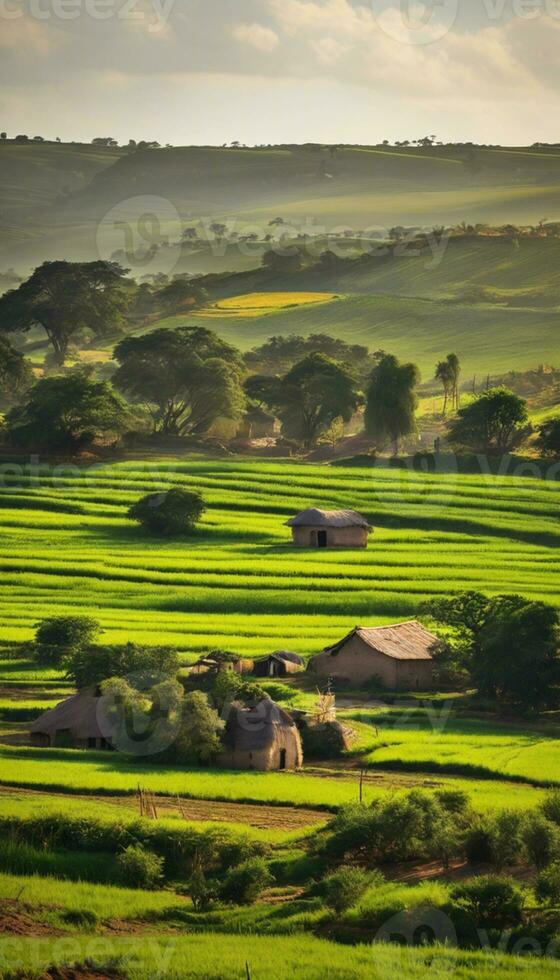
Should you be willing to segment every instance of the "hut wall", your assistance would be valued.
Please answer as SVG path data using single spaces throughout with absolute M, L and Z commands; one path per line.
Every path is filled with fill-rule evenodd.
M 369 533 L 367 528 L 359 526 L 341 527 L 319 527 L 297 526 L 292 528 L 294 544 L 298 547 L 307 548 L 318 548 L 318 534 L 326 531 L 328 548 L 367 548 Z
M 396 661 L 397 665 L 397 689 L 406 690 L 430 690 L 433 686 L 433 661 L 418 661 Z
M 354 635 L 337 654 L 323 653 L 312 659 L 310 663 L 310 670 L 323 676 L 343 677 L 359 684 L 368 682 L 377 677 L 383 685 L 389 689 L 395 689 L 397 685 L 397 661 L 377 652 L 371 648 L 358 636 Z
M 218 763 L 221 767 L 242 770 L 274 771 L 282 769 L 293 770 L 301 768 L 303 761 L 303 754 L 301 738 L 298 731 L 295 727 L 274 726 L 275 730 L 274 742 L 265 748 L 253 750 L 226 749 L 218 758 Z

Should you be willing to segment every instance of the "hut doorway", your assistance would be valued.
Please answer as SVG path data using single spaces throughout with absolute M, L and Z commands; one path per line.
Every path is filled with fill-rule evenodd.
M 285 770 L 287 762 L 287 751 L 284 747 L 280 751 L 279 770 Z
M 323 549 L 327 548 L 328 544 L 328 534 L 326 530 L 319 530 L 312 533 L 312 544 L 318 548 Z

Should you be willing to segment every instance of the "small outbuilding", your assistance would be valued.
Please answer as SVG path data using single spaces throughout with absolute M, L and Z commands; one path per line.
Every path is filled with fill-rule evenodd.
M 276 651 L 268 656 L 254 662 L 253 675 L 260 677 L 280 677 L 300 672 L 305 669 L 305 661 L 299 655 L 286 651 Z
M 297 515 L 285 524 L 292 529 L 293 541 L 297 547 L 308 548 L 367 548 L 369 536 L 373 529 L 367 520 L 357 512 L 350 510 L 331 510 L 309 509 Z
M 303 761 L 303 754 L 301 738 L 297 727 L 291 716 L 270 699 L 265 699 L 250 709 L 238 703 L 233 704 L 229 713 L 223 738 L 224 749 L 218 758 L 218 763 L 221 767 L 242 770 L 295 770 L 301 768 Z
M 382 687 L 392 690 L 429 690 L 433 684 L 434 648 L 439 639 L 415 621 L 385 627 L 371 628 L 358 626 L 340 641 L 309 661 L 308 669 L 318 675 L 344 679 L 359 685 L 377 680 Z
M 113 727 L 108 716 L 108 700 L 89 692 L 83 692 L 75 695 L 42 714 L 32 725 L 30 734 L 32 744 L 39 747 L 63 746 L 84 749 L 112 749 L 111 739 L 113 734 Z
M 202 658 L 189 668 L 189 676 L 199 676 L 224 672 L 231 672 L 239 674 L 244 674 L 251 673 L 254 666 L 254 662 L 248 659 L 228 660 L 214 657 L 211 655 Z

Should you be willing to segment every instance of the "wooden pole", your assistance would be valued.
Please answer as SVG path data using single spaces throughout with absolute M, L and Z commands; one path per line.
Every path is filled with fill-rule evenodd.
M 363 802 L 363 791 L 365 771 L 364 769 L 360 769 L 359 796 L 359 801 L 361 805 Z

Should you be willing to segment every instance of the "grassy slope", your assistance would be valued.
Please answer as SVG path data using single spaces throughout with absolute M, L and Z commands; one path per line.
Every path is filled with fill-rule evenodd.
M 215 645 L 257 655 L 285 645 L 304 653 L 316 652 L 360 620 L 375 625 L 413 616 L 424 597 L 469 587 L 493 592 L 514 591 L 558 603 L 558 484 L 514 477 L 430 475 L 381 467 L 367 470 L 235 460 L 164 463 L 125 463 L 46 478 L 15 479 L 16 487 L 0 492 L 1 641 L 29 639 L 36 621 L 51 613 L 75 610 L 98 617 L 106 630 L 106 642 L 169 642 L 184 651 L 186 662 Z M 151 540 L 126 519 L 126 508 L 144 492 L 170 485 L 200 488 L 208 505 L 199 536 L 188 542 Z M 367 551 L 330 552 L 296 551 L 289 545 L 288 517 L 310 505 L 356 508 L 368 516 L 376 529 Z M 15 660 L 2 663 L 3 677 L 15 679 L 35 676 L 37 670 Z
M 439 148 L 400 150 L 346 147 L 333 160 L 327 151 L 280 147 L 258 150 L 230 150 L 206 148 L 178 148 L 127 154 L 118 151 L 66 146 L 19 146 L 0 144 L 0 179 L 6 187 L 6 196 L 21 204 L 29 191 L 45 203 L 44 178 L 36 175 L 38 161 L 46 177 L 49 168 L 67 172 L 64 180 L 53 181 L 56 188 L 69 187 L 73 194 L 44 214 L 33 210 L 18 211 L 4 236 L 12 262 L 30 264 L 42 257 L 96 258 L 95 238 L 98 222 L 113 206 L 135 196 L 157 196 L 170 202 L 184 221 L 209 216 L 265 223 L 278 214 L 299 224 L 309 220 L 332 229 L 333 225 L 349 224 L 354 227 L 452 223 L 466 221 L 535 223 L 544 213 L 551 219 L 560 216 L 560 153 L 540 150 L 502 151 L 476 150 L 474 155 L 467 149 Z M 112 166 L 86 169 L 85 155 L 102 154 L 102 163 L 112 156 Z
M 277 980 L 290 980 L 295 976 L 304 980 L 371 980 L 372 976 L 382 980 L 389 980 L 397 975 L 404 980 L 422 980 L 429 974 L 437 978 L 452 976 L 460 980 L 509 980 L 513 977 L 535 977 L 535 961 L 532 957 L 512 959 L 501 954 L 458 951 L 429 947 L 424 950 L 383 945 L 350 947 L 338 945 L 305 935 L 289 937 L 229 936 L 222 938 L 210 933 L 177 938 L 168 936 L 159 939 L 115 938 L 102 940 L 98 937 L 79 936 L 64 944 L 55 940 L 6 940 L 0 943 L 0 966 L 4 960 L 6 968 L 49 966 L 52 962 L 66 962 L 70 946 L 72 961 L 100 960 L 100 955 L 125 957 L 127 976 L 132 980 L 149 980 L 163 973 L 170 980 L 187 980 L 210 977 L 216 980 L 246 980 L 248 965 L 255 980 L 268 976 L 271 962 Z M 560 967 L 556 961 L 538 960 L 538 975 L 541 980 L 558 980 Z

